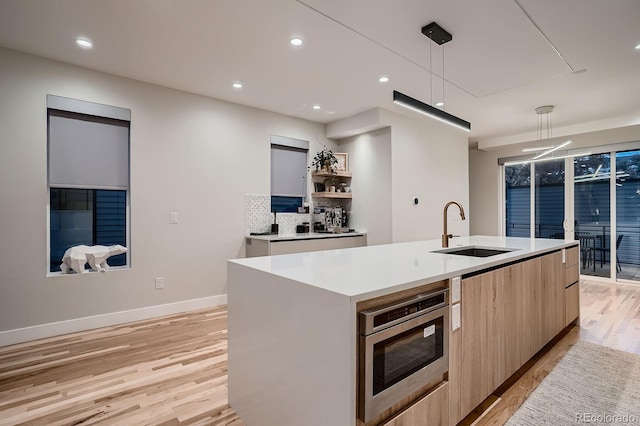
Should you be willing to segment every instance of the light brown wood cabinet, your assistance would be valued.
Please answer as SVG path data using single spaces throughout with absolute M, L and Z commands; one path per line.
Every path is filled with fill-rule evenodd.
M 462 418 L 474 409 L 523 365 L 566 326 L 565 287 L 565 265 L 562 261 L 562 251 L 553 253 L 466 278 L 462 280 L 460 364 L 460 409 L 454 408 L 450 411 Z
M 566 326 L 579 318 L 579 265 L 578 247 L 574 247 L 566 250 L 565 286 L 565 315 L 564 324 Z
M 383 426 L 441 426 L 449 424 L 448 412 L 449 402 L 449 392 L 448 383 L 444 382 L 433 391 L 401 413 L 382 425 Z
M 543 320 L 542 337 L 545 344 L 549 341 L 563 329 L 565 325 L 565 266 L 562 262 L 562 253 L 559 251 L 542 257 L 542 278 L 543 294 L 542 298 L 543 306 Z

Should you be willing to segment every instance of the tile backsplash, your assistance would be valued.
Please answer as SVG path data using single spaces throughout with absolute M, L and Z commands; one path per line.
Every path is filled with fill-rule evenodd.
M 275 216 L 271 212 L 270 195 L 259 195 L 249 194 L 245 196 L 245 230 L 246 234 L 253 232 L 269 232 Z M 279 234 L 283 235 L 296 234 L 296 226 L 306 222 L 311 222 L 311 214 L 283 213 L 279 213 L 276 220 L 279 225 Z

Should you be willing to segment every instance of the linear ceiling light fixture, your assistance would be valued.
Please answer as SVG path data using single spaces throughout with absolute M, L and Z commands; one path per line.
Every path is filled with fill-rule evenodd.
M 582 152 L 584 153 L 569 154 L 560 156 L 544 158 L 536 159 L 523 160 L 509 161 L 502 163 L 506 166 L 543 162 L 553 160 L 568 158 L 577 157 L 587 156 L 592 154 L 592 152 Z
M 573 142 L 570 140 L 568 140 L 561 144 L 546 150 L 540 154 L 539 154 L 532 159 L 536 160 L 541 158 L 568 145 Z
M 539 147 L 534 147 L 526 148 L 522 149 L 522 152 L 537 152 L 553 148 L 553 146 L 543 146 Z
M 393 102 L 399 105 L 430 117 L 465 131 L 470 132 L 471 126 L 469 122 L 423 102 L 395 90 L 393 92 Z M 452 35 L 445 30 L 436 23 L 432 22 L 422 28 L 422 33 L 430 39 L 430 41 L 442 45 L 452 40 Z M 442 77 L 443 83 L 443 93 L 445 80 L 444 75 L 444 68 Z M 432 78 L 432 66 L 430 62 L 430 74 Z
M 393 102 L 399 105 L 430 117 L 448 124 L 468 132 L 470 131 L 470 123 L 453 115 L 416 99 L 394 90 L 393 93 Z

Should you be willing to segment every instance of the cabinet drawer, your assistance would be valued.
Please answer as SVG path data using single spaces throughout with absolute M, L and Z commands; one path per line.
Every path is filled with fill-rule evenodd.
M 566 267 L 577 265 L 579 261 L 579 255 L 578 246 L 567 249 L 566 250 Z
M 580 265 L 576 264 L 575 265 L 567 267 L 565 270 L 565 287 L 567 287 L 576 282 L 579 280 L 579 266 Z
M 444 382 L 433 391 L 401 413 L 387 422 L 382 424 L 382 426 L 433 426 L 448 425 L 449 393 L 448 382 Z
M 577 318 L 579 317 L 579 282 L 577 282 L 569 287 L 565 289 L 565 326 L 568 325 Z

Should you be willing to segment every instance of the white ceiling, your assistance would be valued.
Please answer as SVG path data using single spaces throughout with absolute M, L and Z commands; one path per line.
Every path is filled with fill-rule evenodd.
M 633 49 L 640 41 L 640 0 L 499 0 L 231 0 L 0 0 L 0 46 L 165 86 L 324 123 L 332 122 L 378 106 L 404 113 L 391 102 L 394 89 L 431 104 L 441 100 L 443 90 L 441 77 L 444 73 L 445 110 L 472 123 L 471 141 L 480 141 L 481 148 L 536 139 L 537 118 L 534 107 L 550 104 L 556 107 L 552 115 L 554 136 L 640 124 L 640 50 Z M 434 20 L 454 36 L 444 47 L 445 68 L 443 73 L 442 48 L 421 35 L 421 27 Z M 82 34 L 95 42 L 92 50 L 81 50 L 73 41 Z M 297 49 L 287 43 L 292 36 L 303 37 L 305 44 Z M 529 19 L 527 13 L 564 58 L 560 56 Z M 433 83 L 430 78 L 429 49 L 431 45 L 433 64 Z M 383 84 L 376 82 L 379 75 L 389 75 L 390 82 Z M 238 91 L 230 86 L 233 81 L 241 81 L 245 87 Z M 311 108 L 315 103 L 323 107 L 317 111 Z

